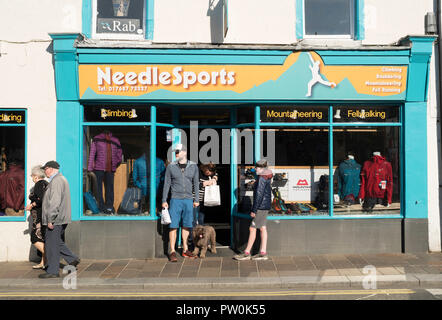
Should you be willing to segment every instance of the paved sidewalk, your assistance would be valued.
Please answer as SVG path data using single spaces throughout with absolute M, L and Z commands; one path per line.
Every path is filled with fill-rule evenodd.
M 171 263 L 165 258 L 140 260 L 136 259 L 112 260 L 82 260 L 77 271 L 77 288 L 88 289 L 130 289 L 137 290 L 152 289 L 165 290 L 241 288 L 253 289 L 266 288 L 347 287 L 362 288 L 365 278 L 365 283 L 374 279 L 366 276 L 374 276 L 375 271 L 377 288 L 388 287 L 411 287 L 442 288 L 442 253 L 416 254 L 370 254 L 322 255 L 272 257 L 267 261 L 234 261 L 230 252 L 224 252 L 221 257 L 209 254 L 206 259 L 190 259 L 179 257 L 177 263 Z M 64 276 L 61 269 L 59 279 L 38 279 L 41 270 L 32 270 L 32 262 L 0 262 L 0 290 L 24 289 L 35 290 L 62 288 Z M 374 266 L 374 269 L 366 266 Z

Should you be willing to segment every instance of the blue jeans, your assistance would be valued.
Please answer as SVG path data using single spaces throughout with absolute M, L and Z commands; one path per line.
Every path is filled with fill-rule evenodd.
M 194 228 L 197 224 L 200 225 L 204 225 L 204 219 L 205 215 L 201 209 L 201 206 L 197 206 L 199 207 L 194 208 L 194 222 L 193 224 Z

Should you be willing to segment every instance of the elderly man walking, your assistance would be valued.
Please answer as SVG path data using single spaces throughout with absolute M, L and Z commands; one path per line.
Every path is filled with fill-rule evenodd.
M 71 221 L 71 206 L 69 186 L 68 182 L 64 176 L 59 172 L 60 165 L 55 161 L 48 161 L 42 168 L 49 179 L 49 183 L 46 190 L 42 205 L 42 221 L 43 225 L 47 226 L 45 238 L 45 249 L 48 266 L 45 274 L 39 275 L 39 278 L 52 278 L 59 277 L 59 265 L 61 256 L 69 265 L 76 267 L 81 260 L 75 255 L 71 251 L 64 243 L 64 236 L 66 227 Z

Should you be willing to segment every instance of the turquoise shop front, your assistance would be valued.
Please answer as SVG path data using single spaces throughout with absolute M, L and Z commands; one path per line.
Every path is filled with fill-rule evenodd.
M 277 46 L 200 46 L 142 45 L 121 47 L 96 43 L 79 34 L 52 34 L 57 100 L 57 160 L 70 184 L 72 203 L 72 220 L 67 233 L 67 241 L 81 257 L 95 259 L 164 257 L 167 252 L 168 228 L 160 223 L 162 183 L 165 167 L 173 159 L 172 148 L 177 143 L 187 144 L 189 159 L 203 165 L 209 162 L 216 164 L 221 196 L 221 206 L 203 207 L 198 217 L 204 217 L 204 223 L 215 227 L 221 254 L 243 250 L 247 241 L 254 180 L 253 163 L 266 157 L 273 172 L 272 189 L 272 206 L 267 219 L 269 255 L 292 255 L 338 253 L 427 252 L 428 243 L 427 136 L 426 126 L 428 75 L 434 37 L 408 37 L 401 40 L 399 46 L 375 47 L 347 50 Z M 99 157 L 97 143 L 111 137 L 119 164 L 107 173 L 98 168 Z M 124 196 L 134 189 L 142 193 L 141 201 L 130 210 L 125 207 Z M 94 196 L 99 206 L 98 211 L 85 200 L 85 194 Z

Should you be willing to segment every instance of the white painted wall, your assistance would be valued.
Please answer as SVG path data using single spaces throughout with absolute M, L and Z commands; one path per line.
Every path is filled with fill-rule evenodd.
M 261 0 L 229 0 L 229 31 L 225 40 L 223 40 L 222 18 L 223 12 L 222 0 L 194 0 L 190 1 L 170 0 L 155 1 L 154 36 L 154 42 L 163 43 L 185 43 L 189 42 L 202 43 L 211 43 L 213 38 L 215 42 L 234 43 L 255 43 L 259 44 L 272 43 L 295 43 L 295 0 L 279 0 L 275 1 Z
M 26 179 L 28 189 L 26 199 L 33 184 L 29 176 L 31 167 L 37 164 L 42 164 L 56 157 L 56 143 L 55 139 L 56 129 L 56 100 L 54 78 L 53 57 L 51 53 L 51 41 L 48 34 L 52 32 L 81 32 L 81 0 L 41 0 L 37 1 L 29 0 L 0 0 L 0 75 L 0 108 L 24 108 L 28 109 L 27 130 L 28 145 L 27 150 L 27 170 Z M 28 231 L 30 222 L 25 222 L 0 222 L 0 261 L 15 261 L 28 260 L 31 245 Z
M 427 115 L 427 137 L 428 159 L 428 206 L 429 236 L 429 250 L 433 252 L 441 252 L 440 212 L 439 189 L 439 173 L 440 169 L 439 165 L 440 161 L 440 129 L 438 125 L 438 120 L 440 116 L 438 111 L 437 90 L 438 81 L 436 79 L 436 65 L 434 51 L 433 49 L 433 53 L 430 66 L 430 78 L 428 92 Z
M 365 39 L 362 44 L 390 44 L 395 42 L 407 35 L 421 35 L 425 34 L 424 26 L 425 13 L 433 11 L 433 0 L 390 0 L 386 1 L 380 0 L 365 0 L 364 4 L 365 18 Z

